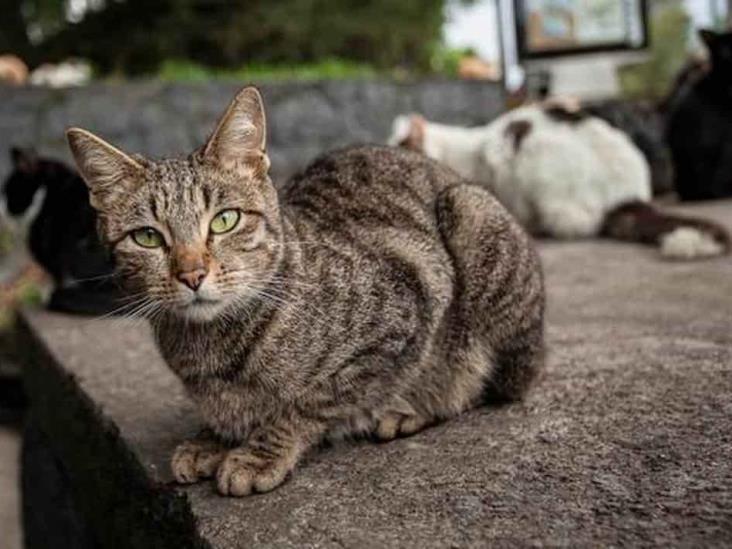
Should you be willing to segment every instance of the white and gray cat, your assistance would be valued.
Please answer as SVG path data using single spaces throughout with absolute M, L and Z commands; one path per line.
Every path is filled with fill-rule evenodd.
M 504 114 L 484 127 L 466 128 L 429 122 L 419 115 L 401 116 L 395 119 L 389 143 L 420 151 L 452 168 L 463 176 L 485 186 L 533 233 L 559 238 L 575 238 L 601 236 L 658 245 L 664 257 L 687 259 L 720 255 L 729 252 L 730 240 L 724 228 L 705 220 L 667 215 L 650 205 L 651 187 L 649 168 L 641 152 L 626 135 L 603 120 L 561 103 L 546 103 L 522 107 Z

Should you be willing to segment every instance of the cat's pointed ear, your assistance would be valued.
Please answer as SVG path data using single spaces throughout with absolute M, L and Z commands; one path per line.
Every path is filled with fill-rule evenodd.
M 419 151 L 423 150 L 426 121 L 420 114 L 412 114 L 410 115 L 401 115 L 396 118 L 392 125 L 392 133 L 388 141 L 389 145 L 401 147 Z
M 120 150 L 93 134 L 85 130 L 77 128 L 69 128 L 66 133 L 67 140 L 76 164 L 82 177 L 89 188 L 91 205 L 96 209 L 105 209 L 119 197 L 131 193 L 140 182 L 145 169 L 139 162 Z
M 410 122 L 409 143 L 414 150 L 423 150 L 424 146 L 425 130 L 427 123 L 426 119 L 421 114 L 412 114 L 410 117 Z
M 252 169 L 266 172 L 269 167 L 269 162 L 266 152 L 266 121 L 262 98 L 258 90 L 254 87 L 247 87 L 240 91 L 233 100 L 217 124 L 216 128 L 203 149 L 204 158 L 214 162 L 223 168 L 251 173 Z
M 703 42 L 708 48 L 712 48 L 716 41 L 719 36 L 719 34 L 713 30 L 707 29 L 699 29 L 699 35 Z
M 38 164 L 38 157 L 35 151 L 31 148 L 12 147 L 10 153 L 12 164 L 15 170 L 27 174 L 31 174 L 36 171 Z
M 412 150 L 419 151 L 423 151 L 424 145 L 425 130 L 427 123 L 426 119 L 421 115 L 416 113 L 406 116 L 400 116 L 395 120 L 392 138 L 391 140 L 392 144 Z

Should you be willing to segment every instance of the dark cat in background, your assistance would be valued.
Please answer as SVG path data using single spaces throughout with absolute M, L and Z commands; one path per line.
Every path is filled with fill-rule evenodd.
M 711 31 L 701 31 L 701 36 L 710 51 L 710 67 L 708 72 L 689 88 L 682 96 L 675 99 L 669 119 L 667 132 L 676 174 L 675 181 L 676 190 L 682 200 L 700 200 L 732 197 L 732 32 L 718 33 Z
M 88 190 L 82 179 L 72 170 L 61 162 L 39 157 L 31 150 L 12 148 L 11 155 L 13 170 L 2 187 L 2 194 L 8 214 L 17 219 L 27 215 L 37 201 L 41 200 L 40 208 L 31 223 L 28 238 L 28 245 L 33 258 L 52 277 L 54 288 L 48 307 L 54 310 L 86 314 L 102 314 L 118 308 L 120 295 L 114 280 L 114 266 L 109 256 L 99 243 L 96 231 L 96 214 L 89 204 Z

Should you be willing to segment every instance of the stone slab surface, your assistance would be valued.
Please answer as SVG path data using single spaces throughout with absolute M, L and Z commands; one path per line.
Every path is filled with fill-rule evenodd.
M 732 546 L 732 257 L 686 264 L 662 260 L 652 248 L 601 241 L 539 243 L 549 286 L 548 367 L 523 404 L 477 410 L 411 437 L 384 444 L 341 443 L 310 455 L 290 481 L 272 493 L 238 500 L 217 497 L 210 482 L 183 489 L 172 486 L 166 460 L 177 441 L 198 429 L 198 419 L 181 386 L 159 358 L 145 326 L 128 321 L 75 319 L 43 312 L 26 313 L 25 321 L 43 350 L 28 369 L 29 385 L 37 419 L 69 460 L 72 479 L 94 474 L 101 461 L 113 459 L 130 474 L 124 482 L 184 503 L 165 522 L 191 526 L 190 545 L 218 547 L 404 547 L 631 546 Z M 92 442 L 83 466 L 72 457 L 77 447 L 62 442 L 81 430 L 91 442 L 101 432 L 113 438 L 112 450 Z M 732 228 L 732 201 L 683 207 L 685 211 L 714 218 Z M 71 409 L 76 410 L 68 421 L 57 419 Z M 93 496 L 103 501 L 108 485 Z M 123 457 L 106 455 L 122 448 Z M 82 429 L 73 422 L 92 423 Z M 145 520 L 160 520 L 153 512 Z

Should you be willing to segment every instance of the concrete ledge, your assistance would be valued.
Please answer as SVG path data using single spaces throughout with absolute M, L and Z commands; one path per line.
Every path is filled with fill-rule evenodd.
M 80 522 L 78 527 L 68 527 L 71 547 L 151 547 L 207 547 L 195 531 L 195 522 L 184 494 L 169 486 L 164 463 L 165 441 L 176 434 L 185 435 L 178 429 L 167 432 L 164 414 L 151 419 L 147 414 L 164 410 L 144 411 L 145 402 L 136 394 L 135 385 L 141 384 L 151 398 L 157 390 L 163 398 L 158 403 L 170 403 L 176 388 L 181 401 L 183 388 L 152 384 L 144 373 L 145 366 L 155 359 L 155 349 L 145 334 L 114 323 L 94 322 L 91 332 L 83 324 L 89 320 L 69 319 L 61 315 L 34 313 L 22 316 L 20 331 L 26 339 L 20 344 L 29 351 L 24 371 L 26 390 L 32 400 L 31 417 L 23 454 L 24 521 L 28 547 L 58 547 L 58 538 L 37 530 L 55 521 L 48 516 L 64 514 Z M 48 497 L 48 487 L 43 480 L 57 484 L 60 502 Z M 49 471 L 36 484 L 26 469 L 37 470 Z M 167 418 L 183 428 L 192 426 L 190 418 Z M 109 377 L 113 370 L 125 380 L 119 383 Z M 182 406 L 169 409 L 177 415 L 190 407 Z M 138 365 L 136 378 L 129 364 Z M 45 331 L 49 330 L 49 338 L 37 336 Z M 42 520 L 33 520 L 34 515 L 42 515 Z M 49 457 L 39 456 L 40 451 L 48 453 Z
M 480 409 L 415 436 L 385 444 L 343 443 L 312 454 L 288 483 L 270 494 L 237 500 L 218 497 L 209 482 L 182 489 L 172 485 L 166 461 L 176 442 L 197 430 L 200 423 L 180 384 L 159 359 L 146 327 L 125 321 L 92 321 L 39 312 L 25 312 L 22 326 L 29 353 L 25 371 L 34 421 L 69 480 L 71 498 L 95 547 L 337 547 L 720 546 L 732 543 L 732 258 L 693 263 L 662 262 L 653 248 L 591 241 L 571 243 L 541 243 L 549 291 L 549 365 L 534 391 L 522 405 Z M 49 516 L 60 511 L 30 477 L 25 479 L 25 505 Z M 684 208 L 691 213 L 712 217 L 732 227 L 732 201 Z

